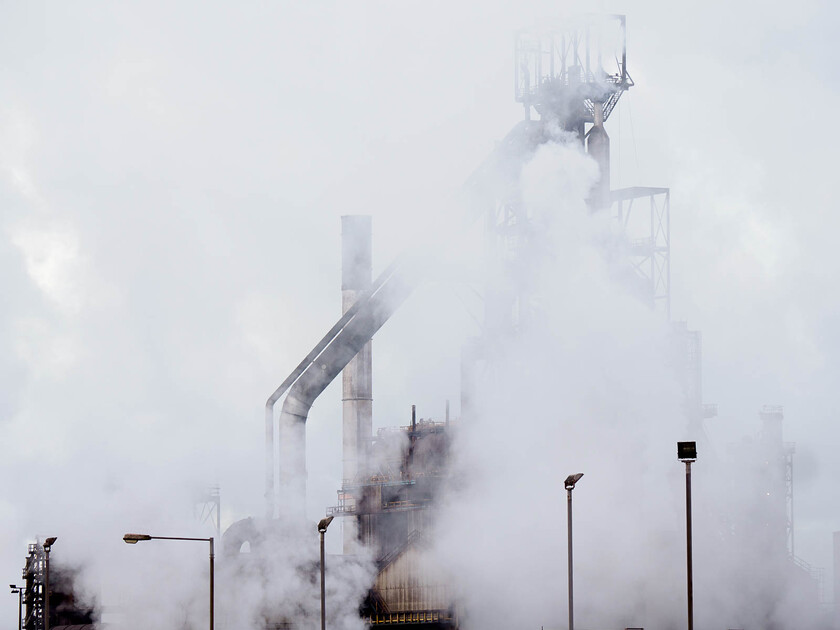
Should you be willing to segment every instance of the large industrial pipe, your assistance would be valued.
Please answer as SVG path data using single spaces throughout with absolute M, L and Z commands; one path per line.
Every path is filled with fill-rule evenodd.
M 313 349 L 271 395 L 267 400 L 265 406 L 265 488 L 266 518 L 271 519 L 275 516 L 276 493 L 275 488 L 275 452 L 276 444 L 274 438 L 274 405 L 313 362 L 318 356 L 336 337 L 355 314 L 362 304 L 361 300 L 347 311 Z
M 371 335 L 357 346 L 360 352 L 373 335 L 406 298 L 419 280 L 419 268 L 407 263 L 406 256 L 401 256 L 384 271 L 365 295 L 359 298 L 271 395 L 265 403 L 265 497 L 267 518 L 274 518 L 278 501 L 275 480 L 279 468 L 282 477 L 284 465 L 276 466 L 276 448 L 274 418 L 274 406 L 293 386 L 302 398 L 300 403 L 288 400 L 288 410 L 281 421 L 288 425 L 291 418 L 297 418 L 300 423 L 305 422 L 309 406 L 330 381 L 324 379 L 329 371 L 333 379 L 347 363 L 340 365 L 333 374 L 334 366 L 323 361 L 329 347 L 332 354 L 357 345 L 356 335 Z M 466 182 L 465 187 L 475 193 L 482 191 L 491 195 L 500 194 L 511 185 L 512 173 L 519 171 L 514 166 L 520 163 L 547 139 L 541 125 L 522 121 L 497 145 L 496 149 Z M 292 454 L 297 470 L 305 469 L 305 461 L 297 461 Z M 297 383 L 305 375 L 309 384 L 305 385 Z M 320 384 L 310 392 L 311 384 L 317 380 Z M 471 212 L 472 219 L 478 218 L 479 212 Z M 321 368 L 325 373 L 318 376 L 314 373 Z M 298 432 L 301 446 L 303 442 L 302 432 Z M 286 448 L 291 447 L 280 437 Z M 349 362 L 355 354 L 345 358 Z
M 390 275 L 376 284 L 358 306 L 354 315 L 294 382 L 285 398 L 279 420 L 279 473 L 280 483 L 279 502 L 287 512 L 300 517 L 304 516 L 306 467 L 305 448 L 305 423 L 308 417 L 309 410 L 317 397 L 363 348 L 408 296 L 417 284 L 419 268 L 416 264 L 405 263 L 395 267 Z
M 587 146 L 588 154 L 597 162 L 599 169 L 599 178 L 592 188 L 589 201 L 592 210 L 598 210 L 606 208 L 610 205 L 610 140 L 604 126 L 604 120 L 603 103 L 595 101 L 593 105 L 594 124 L 587 135 Z
M 276 446 L 274 430 L 274 406 L 310 366 L 314 364 L 321 354 L 329 345 L 337 342 L 344 334 L 344 329 L 360 310 L 371 308 L 370 300 L 385 284 L 399 278 L 405 279 L 406 275 L 404 270 L 400 276 L 401 265 L 405 262 L 405 256 L 401 256 L 391 263 L 366 294 L 350 307 L 318 343 L 267 399 L 265 406 L 265 487 L 266 517 L 270 519 L 274 518 L 277 497 L 275 487 L 275 450 Z

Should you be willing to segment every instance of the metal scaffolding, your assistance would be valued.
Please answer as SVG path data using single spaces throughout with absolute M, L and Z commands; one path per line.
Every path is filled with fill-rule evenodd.
M 652 307 L 663 312 L 666 318 L 670 320 L 670 188 L 652 187 L 631 187 L 611 191 L 613 215 L 621 226 L 627 243 L 627 254 L 632 269 L 639 281 L 640 297 Z
M 45 562 L 46 556 L 43 546 L 38 543 L 28 545 L 28 553 L 22 575 L 25 589 L 23 599 L 25 610 L 23 622 L 24 630 L 45 630 L 45 601 L 44 597 L 45 587 Z

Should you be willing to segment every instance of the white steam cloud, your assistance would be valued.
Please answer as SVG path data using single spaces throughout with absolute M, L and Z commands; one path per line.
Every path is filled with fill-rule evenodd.
M 658 611 L 638 611 L 638 602 L 654 598 L 669 601 L 654 591 L 639 597 L 642 585 L 650 591 L 652 572 L 673 566 L 675 511 L 667 506 L 680 498 L 673 491 L 681 472 L 673 459 L 674 444 L 685 424 L 678 381 L 668 365 L 669 326 L 613 279 L 618 274 L 604 248 L 617 241 L 614 223 L 605 215 L 591 215 L 584 200 L 597 176 L 597 166 L 573 143 L 559 142 L 541 146 L 521 174 L 523 199 L 533 214 L 538 246 L 524 250 L 533 299 L 539 304 L 540 316 L 517 339 L 504 342 L 501 355 L 486 369 L 473 419 L 459 429 L 454 476 L 466 479 L 467 489 L 449 496 L 439 523 L 439 550 L 462 592 L 467 627 L 560 627 L 566 617 L 565 476 L 584 471 L 576 497 L 577 607 L 581 627 L 625 627 L 639 624 L 644 616 L 652 627 L 661 627 L 678 618 L 679 608 L 664 606 Z M 680 573 L 677 567 L 659 574 L 660 587 L 667 595 Z
M 207 554 L 202 543 L 122 543 L 126 531 L 193 536 L 215 534 L 192 514 L 195 488 L 222 487 L 222 527 L 263 511 L 262 404 L 268 394 L 339 316 L 339 215 L 373 214 L 378 269 L 411 243 L 430 217 L 446 232 L 454 214 L 439 200 L 458 187 L 522 113 L 512 98 L 512 29 L 565 10 L 623 12 L 619 3 L 528 1 L 484 3 L 175 3 L 150 0 L 140 5 L 99 3 L 88 12 L 66 3 L 5 3 L 0 38 L 7 62 L 0 71 L 0 492 L 0 564 L 8 582 L 18 582 L 28 542 L 58 535 L 54 561 L 81 567 L 81 595 L 99 600 L 116 627 L 205 627 Z M 734 484 L 722 444 L 756 430 L 755 412 L 763 403 L 785 403 L 790 439 L 797 441 L 797 552 L 817 566 L 830 563 L 830 532 L 839 528 L 836 384 L 838 380 L 837 216 L 832 188 L 839 133 L 825 104 L 837 100 L 834 28 L 840 9 L 832 3 L 755 7 L 745 2 L 686 5 L 657 0 L 637 2 L 628 18 L 629 67 L 636 83 L 610 117 L 615 184 L 671 185 L 673 195 L 673 301 L 676 317 L 703 331 L 707 401 L 720 403 L 721 418 L 706 424 L 715 448 L 703 442 L 695 473 L 697 621 L 709 627 L 762 627 L 810 618 L 795 590 L 769 583 L 756 545 L 721 546 L 721 502 L 747 532 L 761 523 L 752 490 Z M 545 146 L 523 172 L 523 191 L 542 231 L 527 280 L 543 314 L 518 345 L 506 344 L 471 425 L 461 427 L 454 465 L 469 489 L 446 497 L 437 549 L 462 590 L 467 625 L 561 626 L 565 617 L 564 491 L 560 482 L 570 472 L 586 473 L 575 494 L 578 627 L 677 626 L 683 622 L 683 486 L 673 442 L 687 437 L 667 325 L 631 296 L 613 224 L 582 207 L 594 166 L 568 146 Z M 377 425 L 405 424 L 410 402 L 425 416 L 458 398 L 457 329 L 472 326 L 455 292 L 426 286 L 376 336 L 374 365 Z M 301 598 L 307 624 L 313 621 L 315 524 L 341 484 L 339 393 L 332 387 L 315 406 L 308 429 L 310 531 L 290 546 L 276 541 L 277 561 L 241 583 L 219 557 L 218 622 L 257 627 L 263 609 L 281 613 L 286 594 Z M 353 606 L 373 570 L 362 561 L 346 567 L 346 585 L 328 579 L 331 624 L 356 624 Z M 16 622 L 16 597 L 0 598 L 0 622 Z M 814 112 L 815 125 L 781 124 L 795 111 Z M 341 537 L 335 523 L 327 536 L 331 563 Z M 508 592 L 529 604 L 503 609 Z
M 761 539 L 762 515 L 753 511 L 762 494 L 762 456 L 755 453 L 734 477 L 703 435 L 690 435 L 671 324 L 636 298 L 624 282 L 627 262 L 621 255 L 617 224 L 605 213 L 591 215 L 584 201 L 598 171 L 576 143 L 562 141 L 542 146 L 521 171 L 522 195 L 535 224 L 535 241 L 519 253 L 527 257 L 528 289 L 540 312 L 516 339 L 501 340 L 493 360 L 481 367 L 476 408 L 460 428 L 454 450 L 454 485 L 437 523 L 436 552 L 461 597 L 464 628 L 564 627 L 567 613 L 566 494 L 562 481 L 571 473 L 586 473 L 574 492 L 576 621 L 582 628 L 679 628 L 685 620 L 685 473 L 675 454 L 677 440 L 698 439 L 701 455 L 695 467 L 695 614 L 698 627 L 762 627 L 775 624 L 811 627 L 821 619 L 819 611 L 806 610 L 801 582 L 797 584 L 784 553 L 784 541 Z M 751 546 L 744 539 L 731 537 L 725 518 L 744 526 L 762 541 Z M 766 542 L 781 544 L 782 558 L 767 552 Z

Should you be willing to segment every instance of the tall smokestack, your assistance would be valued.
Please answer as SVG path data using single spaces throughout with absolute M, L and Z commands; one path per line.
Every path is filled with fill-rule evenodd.
M 371 341 L 344 368 L 342 375 L 343 427 L 343 480 L 351 480 L 368 472 L 368 450 L 372 434 L 372 358 Z M 342 313 L 346 312 L 364 292 L 370 289 L 372 280 L 372 233 L 370 216 L 351 215 L 342 217 Z M 358 537 L 358 523 L 354 518 L 344 519 L 344 553 L 352 553 Z
M 604 127 L 603 103 L 593 102 L 594 124 L 587 136 L 587 153 L 598 163 L 600 174 L 597 183 L 593 186 L 590 196 L 590 205 L 592 210 L 599 210 L 609 207 L 610 203 L 610 139 Z

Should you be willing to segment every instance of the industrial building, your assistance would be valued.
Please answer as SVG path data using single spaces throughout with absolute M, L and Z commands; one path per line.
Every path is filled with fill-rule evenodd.
M 471 363 L 481 359 L 500 335 L 511 336 L 528 323 L 536 307 L 528 294 L 527 254 L 534 246 L 534 227 L 528 209 L 522 205 L 518 179 L 521 167 L 542 144 L 575 136 L 598 165 L 600 174 L 588 200 L 591 212 L 614 212 L 626 231 L 628 260 L 640 298 L 667 316 L 670 308 L 670 197 L 668 188 L 638 187 L 610 190 L 609 137 L 604 126 L 622 94 L 634 85 L 627 70 L 624 16 L 609 16 L 565 24 L 553 30 L 519 32 L 516 46 L 515 99 L 524 105 L 525 119 L 517 124 L 465 184 L 477 209 L 472 220 L 483 222 L 495 274 L 520 281 L 486 287 L 484 332 L 465 353 L 464 369 L 468 376 Z M 300 509 L 305 488 L 305 457 L 300 446 L 305 443 L 305 423 L 313 401 L 339 373 L 343 373 L 344 479 L 351 479 L 364 470 L 371 433 L 370 340 L 422 279 L 422 270 L 408 254 L 395 260 L 375 281 L 371 281 L 369 218 L 345 216 L 342 221 L 343 263 L 342 282 L 344 315 L 274 392 L 266 402 L 266 478 L 267 516 L 274 516 L 278 507 Z M 272 410 L 281 397 L 284 401 L 276 424 Z M 281 460 L 275 471 L 275 443 Z
M 810 610 L 813 618 L 819 619 L 829 627 L 823 570 L 811 566 L 796 555 L 794 521 L 794 491 L 793 486 L 795 445 L 783 439 L 784 409 L 777 405 L 765 405 L 758 413 L 758 430 L 755 436 L 729 445 L 720 464 L 726 484 L 726 502 L 721 507 L 721 534 L 730 553 L 740 561 L 731 565 L 730 578 L 756 605 L 769 611 L 791 594 L 795 594 L 795 602 L 790 602 L 792 607 Z M 775 625 L 768 615 L 767 626 Z M 743 492 L 744 487 L 755 489 L 747 493 Z M 804 617 L 803 612 L 795 612 L 797 616 Z
M 342 374 L 342 482 L 335 502 L 325 513 L 343 521 L 343 562 L 353 563 L 362 549 L 373 557 L 377 571 L 358 613 L 367 625 L 456 629 L 464 612 L 449 578 L 426 552 L 433 541 L 436 507 L 449 485 L 458 482 L 450 466 L 454 435 L 474 411 L 471 405 L 477 365 L 494 361 L 494 345 L 514 338 L 539 316 L 539 301 L 530 291 L 528 263 L 541 244 L 529 209 L 523 202 L 518 178 L 521 168 L 542 145 L 559 140 L 577 142 L 599 167 L 599 176 L 586 202 L 591 213 L 608 213 L 621 228 L 627 280 L 637 298 L 670 320 L 670 190 L 666 187 L 610 187 L 610 139 L 605 126 L 623 94 L 635 85 L 628 71 L 625 16 L 610 15 L 565 22 L 553 27 L 518 32 L 515 46 L 514 99 L 523 106 L 524 116 L 466 182 L 473 222 L 482 222 L 493 276 L 509 280 L 485 286 L 483 331 L 462 350 L 460 418 L 450 417 L 448 404 L 443 418 L 422 418 L 413 407 L 403 424 L 374 430 L 371 339 L 423 280 L 423 270 L 409 252 L 372 278 L 372 229 L 370 216 L 342 216 L 342 316 L 270 396 L 265 405 L 265 516 L 236 522 L 225 532 L 222 564 L 237 565 L 241 574 L 258 578 L 265 571 L 260 554 L 271 546 L 269 530 L 305 523 L 306 480 L 306 422 L 315 399 Z M 778 560 L 779 574 L 792 575 L 816 606 L 820 600 L 818 575 L 796 559 L 793 534 L 792 447 L 782 442 L 782 409 L 762 409 L 760 437 L 728 462 L 744 469 L 731 471 L 733 480 L 759 468 L 767 492 L 754 498 L 763 526 L 758 536 L 751 522 L 721 519 L 721 536 L 730 543 Z M 674 370 L 683 388 L 687 432 L 702 436 L 702 421 L 715 417 L 718 408 L 703 401 L 701 335 L 679 322 L 673 323 Z M 42 549 L 32 545 L 26 571 L 26 630 L 43 629 Z M 265 628 L 294 628 L 296 620 L 264 611 Z M 76 617 L 56 618 L 51 626 L 91 623 L 90 611 Z M 53 589 L 55 615 L 70 596 Z M 314 575 L 315 566 L 305 566 L 302 573 Z M 786 578 L 777 584 L 780 589 L 791 588 Z M 762 593 L 771 600 L 777 593 Z
M 23 583 L 20 588 L 21 622 L 22 630 L 43 630 L 47 627 L 45 623 L 48 615 L 50 630 L 84 630 L 94 628 L 95 605 L 78 601 L 74 591 L 75 575 L 76 571 L 66 565 L 51 563 L 49 567 L 44 543 L 38 542 L 29 545 L 24 567 L 22 573 Z M 45 599 L 48 583 L 49 605 Z
M 331 515 L 343 517 L 355 525 L 343 530 L 356 535 L 356 540 L 345 538 L 345 549 L 349 554 L 358 543 L 373 548 L 377 563 L 378 575 L 361 610 L 362 616 L 372 625 L 392 624 L 443 627 L 457 626 L 457 614 L 451 589 L 444 575 L 423 553 L 430 541 L 436 499 L 448 477 L 448 455 L 450 444 L 450 420 L 438 422 L 416 418 L 416 409 L 412 407 L 411 422 L 407 427 L 379 429 L 372 443 L 370 461 L 374 463 L 366 472 L 345 480 L 338 494 L 338 505 L 328 510 Z
M 302 509 L 305 486 L 305 425 L 312 402 L 342 372 L 343 429 L 343 482 L 336 502 L 326 513 L 344 519 L 344 553 L 350 556 L 361 546 L 374 552 L 378 574 L 360 611 L 369 626 L 457 627 L 460 611 L 451 584 L 424 552 L 433 530 L 436 501 L 451 478 L 448 463 L 452 433 L 461 419 L 438 419 L 417 419 L 413 407 L 409 424 L 372 432 L 372 337 L 422 280 L 422 273 L 409 254 L 398 259 L 373 281 L 371 273 L 371 229 L 369 217 L 342 216 L 342 317 L 266 402 L 266 517 Z M 621 226 L 627 283 L 640 300 L 670 320 L 670 190 L 666 187 L 634 187 L 613 189 L 610 184 L 610 139 L 605 125 L 620 99 L 634 84 L 628 69 L 624 15 L 584 17 L 549 27 L 520 31 L 515 40 L 514 99 L 524 107 L 524 119 L 516 125 L 466 183 L 476 221 L 482 221 L 492 275 L 505 280 L 485 286 L 483 332 L 463 349 L 461 415 L 469 418 L 476 364 L 493 360 L 494 346 L 502 339 L 514 338 L 538 316 L 539 302 L 531 293 L 528 264 L 540 245 L 532 214 L 522 201 L 519 178 L 521 168 L 543 144 L 557 140 L 577 142 L 598 165 L 600 175 L 587 200 L 590 213 L 607 213 Z M 720 535 L 733 545 L 761 543 L 760 552 L 779 558 L 779 575 L 794 575 L 815 607 L 819 601 L 814 572 L 797 560 L 793 549 L 792 448 L 781 441 L 781 410 L 768 408 L 761 412 L 762 431 L 744 465 L 765 469 L 766 495 L 756 498 L 764 523 L 761 537 L 753 538 L 752 523 L 725 522 Z M 703 401 L 701 334 L 676 321 L 673 326 L 674 370 L 682 386 L 687 434 L 703 438 L 703 421 L 717 416 L 717 407 Z M 274 421 L 274 404 L 283 399 L 278 423 Z M 779 588 L 791 588 L 787 577 L 779 581 Z
M 422 271 L 409 254 L 397 259 L 374 281 L 371 272 L 371 229 L 369 217 L 342 216 L 342 317 L 266 402 L 266 517 L 302 512 L 305 492 L 305 428 L 309 410 L 317 396 L 342 372 L 343 436 L 343 481 L 336 504 L 326 513 L 343 519 L 344 553 L 349 557 L 361 546 L 374 552 L 378 573 L 360 612 L 369 625 L 458 627 L 459 609 L 451 584 L 424 552 L 434 525 L 436 500 L 451 478 L 448 463 L 452 435 L 460 419 L 436 419 L 417 419 L 413 407 L 409 424 L 372 432 L 372 337 L 422 280 Z M 466 183 L 474 222 L 482 221 L 492 275 L 506 280 L 484 286 L 484 331 L 463 349 L 461 415 L 468 418 L 476 365 L 492 360 L 495 345 L 502 339 L 513 339 L 538 316 L 538 302 L 530 292 L 529 257 L 541 247 L 530 210 L 523 204 L 518 173 L 540 146 L 553 141 L 578 142 L 599 167 L 599 175 L 587 201 L 591 213 L 611 213 L 623 230 L 628 281 L 637 297 L 667 318 L 670 313 L 670 190 L 663 187 L 636 187 L 613 190 L 610 185 L 610 140 L 605 125 L 623 93 L 635 85 L 628 71 L 625 16 L 611 15 L 569 21 L 554 27 L 517 33 L 514 69 L 514 99 L 524 107 L 524 116 Z M 678 370 L 685 387 L 687 415 L 695 426 L 715 411 L 702 403 L 699 334 L 680 325 L 674 328 Z M 279 420 L 275 422 L 274 405 L 283 399 Z

